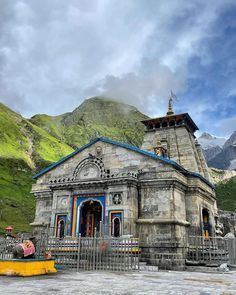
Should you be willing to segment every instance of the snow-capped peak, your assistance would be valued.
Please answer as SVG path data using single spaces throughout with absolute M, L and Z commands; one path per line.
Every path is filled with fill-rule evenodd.
M 198 141 L 201 145 L 203 149 L 207 149 L 212 148 L 218 146 L 222 148 L 225 143 L 228 140 L 225 138 L 221 137 L 217 137 L 208 133 L 204 132 L 198 139 Z

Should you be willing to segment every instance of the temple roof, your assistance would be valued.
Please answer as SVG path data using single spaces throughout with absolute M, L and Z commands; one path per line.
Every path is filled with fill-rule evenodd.
M 188 171 L 176 162 L 172 160 L 141 149 L 127 144 L 111 140 L 107 138 L 101 137 L 99 137 L 92 140 L 87 144 L 81 147 L 76 149 L 76 150 L 67 156 L 52 164 L 33 176 L 33 179 L 36 179 L 43 175 L 49 171 L 55 168 L 75 155 L 79 153 L 85 149 L 100 141 L 106 143 L 107 143 L 121 147 L 125 148 L 132 151 L 148 156 L 154 159 L 160 160 L 163 162 L 172 166 L 177 170 L 186 175 L 191 175 L 191 176 L 200 178 L 206 183 L 212 187 L 214 186 L 206 179 L 201 175 L 197 173 Z
M 148 130 L 152 129 L 167 128 L 167 127 L 180 126 L 184 125 L 185 126 L 193 133 L 197 130 L 200 130 L 189 115 L 188 113 L 181 113 L 183 114 L 178 114 L 168 115 L 161 117 L 154 118 L 143 120 L 142 123 L 146 126 Z M 148 128 L 149 126 L 154 128 Z

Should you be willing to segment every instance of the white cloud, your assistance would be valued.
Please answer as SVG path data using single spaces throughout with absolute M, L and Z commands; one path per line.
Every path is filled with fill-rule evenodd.
M 232 133 L 236 131 L 236 116 L 225 119 L 221 120 L 219 120 L 216 124 L 216 129 L 218 130 L 218 134 L 225 137 L 231 137 L 229 136 L 233 134 Z
M 185 73 L 184 69 L 179 69 L 178 75 L 172 72 L 169 67 L 159 64 L 158 60 L 149 60 L 145 59 L 136 74 L 132 72 L 126 73 L 118 77 L 111 75 L 106 76 L 100 83 L 100 85 L 90 90 L 90 94 L 95 94 L 98 88 L 101 94 L 106 96 L 111 97 L 123 102 L 138 106 L 143 111 L 148 112 L 151 116 L 160 115 L 166 112 L 167 108 L 167 99 L 171 89 L 175 89 L 175 91 L 180 91 L 184 89 Z
M 58 114 L 71 110 L 80 104 L 83 99 L 91 95 L 104 94 L 137 106 L 142 110 L 150 115 L 159 115 L 166 112 L 167 97 L 171 89 L 181 95 L 189 87 L 186 83 L 188 77 L 194 75 L 192 69 L 187 68 L 190 58 L 197 55 L 203 62 L 210 62 L 211 58 L 207 51 L 201 50 L 201 41 L 213 34 L 211 28 L 219 15 L 222 7 L 227 6 L 231 1 L 187 1 L 147 1 L 135 0 L 131 1 L 105 0 L 78 1 L 56 0 L 18 0 L 12 1 L 2 0 L 0 16 L 0 99 L 11 107 L 28 116 L 38 113 Z M 199 109 L 199 117 L 203 110 Z

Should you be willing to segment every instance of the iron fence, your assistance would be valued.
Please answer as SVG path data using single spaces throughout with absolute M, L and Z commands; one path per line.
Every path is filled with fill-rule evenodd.
M 26 233 L 28 234 L 19 234 L 15 237 L 11 236 L 0 236 L 0 259 L 9 259 L 13 258 L 13 248 L 14 248 L 16 244 L 21 243 L 29 239 L 30 235 L 30 234 Z
M 139 239 L 133 238 L 129 236 L 117 237 L 117 238 L 96 233 L 95 237 L 66 237 L 62 239 L 51 235 L 52 229 L 44 229 L 39 235 L 37 239 L 35 258 L 51 255 L 55 260 L 56 267 L 59 268 L 71 269 L 79 271 L 87 271 L 92 270 L 97 271 L 101 270 L 116 271 L 130 271 L 139 270 L 140 261 L 145 261 L 151 264 L 163 264 L 164 260 L 168 266 L 186 259 L 187 264 L 218 265 L 222 263 L 227 263 L 232 265 L 236 265 L 236 239 L 228 239 L 220 237 L 210 237 L 207 239 L 201 236 L 190 236 L 180 242 L 161 241 L 153 244 L 140 244 Z M 11 237 L 0 237 L 0 259 L 8 259 L 13 258 L 12 250 L 16 244 L 23 242 L 30 237 L 22 235 L 15 238 Z
M 3 259 L 8 259 L 13 258 L 12 250 L 15 245 L 15 239 L 10 237 L 5 237 L 0 238 L 0 258 Z
M 187 253 L 187 262 L 192 263 L 190 262 L 208 265 L 218 265 L 222 263 L 227 263 L 229 260 L 229 255 L 228 240 L 224 238 L 220 237 L 210 237 L 206 239 L 202 236 L 189 236 L 188 241 L 186 255 Z
M 53 237 L 49 237 L 48 242 L 45 248 L 41 248 L 42 254 L 49 253 L 55 259 L 55 263 L 58 268 L 69 269 L 73 269 L 79 271 L 101 270 L 120 271 L 124 271 L 139 270 L 139 258 L 140 250 L 138 240 L 133 238 L 129 239 L 105 237 L 87 237 L 67 238 L 61 239 Z
M 50 254 L 55 260 L 56 267 L 66 269 L 75 269 L 78 271 L 99 270 L 122 271 L 130 271 L 139 269 L 139 260 L 140 252 L 139 241 L 137 238 L 133 238 L 129 236 L 113 237 L 109 235 L 109 228 L 105 227 L 101 227 L 101 231 L 97 232 L 95 229 L 95 237 L 63 237 L 65 238 L 55 237 L 55 228 L 46 228 L 40 232 L 37 239 L 36 252 L 36 257 L 41 257 Z
M 132 238 L 125 238 L 97 237 L 93 238 L 81 237 L 79 240 L 80 246 L 78 250 L 78 261 L 77 270 L 86 270 L 84 271 L 93 270 L 98 270 L 121 271 L 130 271 L 139 270 L 139 257 L 140 251 L 138 239 Z
M 66 238 L 62 239 L 51 237 L 49 237 L 46 246 L 40 249 L 43 250 L 44 257 L 46 255 L 50 255 L 51 257 L 55 259 L 55 264 L 57 268 L 68 269 L 77 269 L 77 264 L 79 249 L 79 238 Z

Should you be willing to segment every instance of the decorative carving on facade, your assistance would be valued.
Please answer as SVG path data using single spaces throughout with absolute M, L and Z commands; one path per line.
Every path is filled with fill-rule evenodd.
M 102 147 L 101 146 L 97 146 L 96 149 L 96 154 L 98 158 L 99 156 L 99 159 L 102 155 Z
M 105 173 L 104 164 L 102 160 L 94 156 L 91 155 L 78 164 L 74 172 L 73 177 L 76 179 L 80 179 L 84 180 L 89 179 L 94 179 L 103 178 L 105 177 Z
M 166 157 L 167 157 L 167 149 L 161 146 L 156 146 L 158 147 L 154 147 L 154 152 L 157 156 Z
M 67 208 L 68 204 L 68 200 L 69 200 L 68 196 L 58 196 L 57 199 L 57 208 L 61 208 L 62 209 Z
M 113 193 L 112 198 L 112 200 L 113 204 L 118 205 L 122 203 L 122 194 L 120 193 Z
M 83 180 L 86 179 L 96 179 L 100 177 L 100 173 L 99 169 L 96 165 L 92 163 L 89 163 L 87 164 L 81 168 L 77 175 L 78 178 Z

